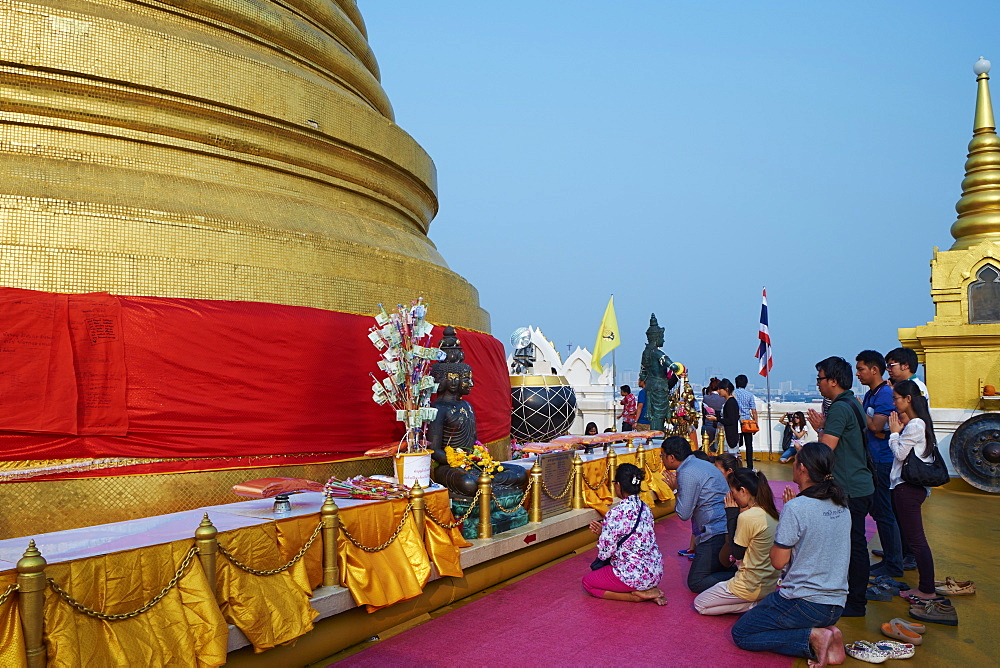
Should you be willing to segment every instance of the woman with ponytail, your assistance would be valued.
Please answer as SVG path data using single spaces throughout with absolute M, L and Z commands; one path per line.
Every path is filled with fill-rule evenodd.
M 833 479 L 834 453 L 826 444 L 808 443 L 801 448 L 793 465 L 793 479 L 800 490 L 797 497 L 791 487 L 785 489 L 783 506 L 769 558 L 773 567 L 785 571 L 779 588 L 746 613 L 732 628 L 733 641 L 743 650 L 766 651 L 808 658 L 810 666 L 822 667 L 843 662 L 846 656 L 841 632 L 835 626 L 843 611 L 848 591 L 847 579 L 850 550 L 851 519 L 845 492 Z
M 933 464 L 936 439 L 927 401 L 917 384 L 911 380 L 904 380 L 893 385 L 893 397 L 896 410 L 889 415 L 889 447 L 894 457 L 889 480 L 893 503 L 902 536 L 914 552 L 919 578 L 917 592 L 911 592 L 911 616 L 919 620 L 957 626 L 957 616 L 950 603 L 936 593 L 933 557 L 923 527 L 921 508 L 928 495 L 926 488 L 902 480 L 903 463 L 912 450 L 920 460 Z
M 641 482 L 646 474 L 635 465 L 626 463 L 618 466 L 614 481 L 614 492 L 622 501 L 608 511 L 603 521 L 590 523 L 591 530 L 600 536 L 598 543 L 598 558 L 609 563 L 588 572 L 583 579 L 583 587 L 591 595 L 599 598 L 633 602 L 652 601 L 665 606 L 667 602 L 658 586 L 663 573 L 662 557 L 654 535 L 652 512 L 639 496 Z
M 764 474 L 747 468 L 737 468 L 730 473 L 728 479 L 730 490 L 725 499 L 729 538 L 730 553 L 737 561 L 738 569 L 733 578 L 716 584 L 697 596 L 694 603 L 697 613 L 705 615 L 715 615 L 746 612 L 775 590 L 779 574 L 770 562 L 770 551 L 773 545 L 778 518 L 772 491 Z

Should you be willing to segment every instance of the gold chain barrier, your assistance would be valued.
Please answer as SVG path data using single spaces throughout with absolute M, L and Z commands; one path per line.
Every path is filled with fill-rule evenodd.
M 512 505 L 509 510 L 503 507 L 491 489 L 491 499 L 496 506 L 502 513 L 510 515 L 518 512 L 528 495 L 527 491 L 523 494 L 516 504 Z
M 398 537 L 405 525 L 413 506 L 412 502 L 408 502 L 405 509 L 400 522 L 390 537 L 382 544 L 374 548 L 363 545 L 350 533 L 338 515 L 339 525 L 340 529 L 348 540 L 358 548 L 366 552 L 371 553 L 379 552 L 387 548 Z
M 59 586 L 54 579 L 47 577 L 45 579 L 52 590 L 57 594 L 69 605 L 81 613 L 106 621 L 117 621 L 134 618 L 148 611 L 167 595 L 178 583 L 183 576 L 198 551 L 198 547 L 192 546 L 188 551 L 180 566 L 171 580 L 160 592 L 144 605 L 132 611 L 125 613 L 110 614 L 101 612 L 88 607 L 74 598 Z
M 227 549 L 221 544 L 217 544 L 219 552 L 240 569 L 255 576 L 269 576 L 281 573 L 289 569 L 301 559 L 312 545 L 321 532 L 324 527 L 324 523 L 320 520 L 310 537 L 296 555 L 292 559 L 282 566 L 273 569 L 265 570 L 258 570 L 246 565 L 240 561 Z
M 600 482 L 599 481 L 596 485 L 592 485 L 587 481 L 585 475 L 583 478 L 583 482 L 590 490 L 595 491 L 599 489 L 608 481 L 611 474 L 611 463 L 609 459 L 607 465 L 605 473 Z
M 0 596 L 0 606 L 2 606 L 8 599 L 11 594 L 19 588 L 16 582 L 8 586 L 6 590 Z
M 548 489 L 543 480 L 541 482 L 542 489 L 546 496 L 554 500 L 559 500 L 566 497 L 570 493 L 574 478 L 572 472 L 567 478 L 567 480 L 563 490 L 558 496 L 552 494 Z
M 425 508 L 426 515 L 437 525 L 447 530 L 461 527 L 466 520 L 470 517 L 473 511 L 476 507 L 476 503 L 480 496 L 481 492 L 478 488 L 476 493 L 472 499 L 466 512 L 458 519 L 454 522 L 450 523 L 445 523 L 435 516 L 432 510 L 428 507 Z

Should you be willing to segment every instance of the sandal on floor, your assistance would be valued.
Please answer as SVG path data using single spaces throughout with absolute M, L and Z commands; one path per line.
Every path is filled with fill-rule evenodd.
M 974 581 L 957 581 L 951 577 L 947 577 L 943 583 L 936 582 L 936 592 L 941 595 L 947 596 L 956 595 L 968 595 L 975 594 L 976 590 Z
M 926 626 L 917 622 L 906 620 L 902 618 L 895 618 L 889 621 L 892 623 L 896 623 L 918 634 L 924 634 L 926 631 Z
M 874 578 L 873 583 L 879 585 L 899 591 L 905 591 L 910 589 L 910 587 L 907 583 L 895 579 L 887 575 L 882 575 Z
M 874 642 L 877 649 L 886 654 L 888 659 L 908 659 L 914 656 L 915 652 L 915 645 L 912 643 L 905 643 L 894 641 L 883 641 Z
M 898 590 L 888 589 L 878 585 L 870 585 L 866 591 L 866 600 L 871 601 L 880 601 L 885 602 L 892 601 L 895 593 L 898 593 Z
M 875 664 L 884 662 L 888 657 L 887 653 L 881 650 L 874 644 L 867 641 L 861 640 L 845 645 L 845 651 L 848 656 L 866 662 Z
M 896 639 L 915 645 L 922 644 L 922 636 L 901 623 L 902 620 L 894 619 L 881 625 L 881 631 L 885 636 Z

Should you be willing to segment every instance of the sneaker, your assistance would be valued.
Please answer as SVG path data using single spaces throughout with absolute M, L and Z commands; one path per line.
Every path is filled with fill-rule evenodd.
M 911 555 L 904 555 L 902 565 L 904 571 L 909 571 L 916 570 L 917 568 L 915 557 Z
M 695 551 L 684 549 L 676 551 L 678 556 L 687 557 L 693 557 Z
M 954 626 L 958 626 L 958 621 L 957 614 L 954 607 L 941 601 L 931 599 L 923 604 L 912 604 L 908 613 L 911 617 L 920 621 Z
M 950 596 L 954 595 L 958 596 L 975 594 L 976 590 L 974 581 L 957 581 L 953 578 L 947 576 L 944 582 L 936 586 L 936 592 L 941 595 L 946 596 Z
M 873 643 L 862 640 L 845 645 L 845 651 L 848 656 L 866 662 L 875 664 L 882 663 L 889 658 L 887 653 L 881 650 Z

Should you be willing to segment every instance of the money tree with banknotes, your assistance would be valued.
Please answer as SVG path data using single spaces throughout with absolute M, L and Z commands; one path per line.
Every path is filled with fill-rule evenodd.
M 389 314 L 380 303 L 379 312 L 375 317 L 376 326 L 371 327 L 368 337 L 381 354 L 378 367 L 386 375 L 381 380 L 373 374 L 372 397 L 377 404 L 391 406 L 395 411 L 396 419 L 405 424 L 405 435 L 399 441 L 398 452 L 416 453 L 426 451 L 426 425 L 436 417 L 437 409 L 430 406 L 430 398 L 438 388 L 430 373 L 432 362 L 445 358 L 445 353 L 439 348 L 431 345 L 432 324 L 426 321 L 427 307 L 420 298 L 408 306 L 398 305 L 396 312 Z

